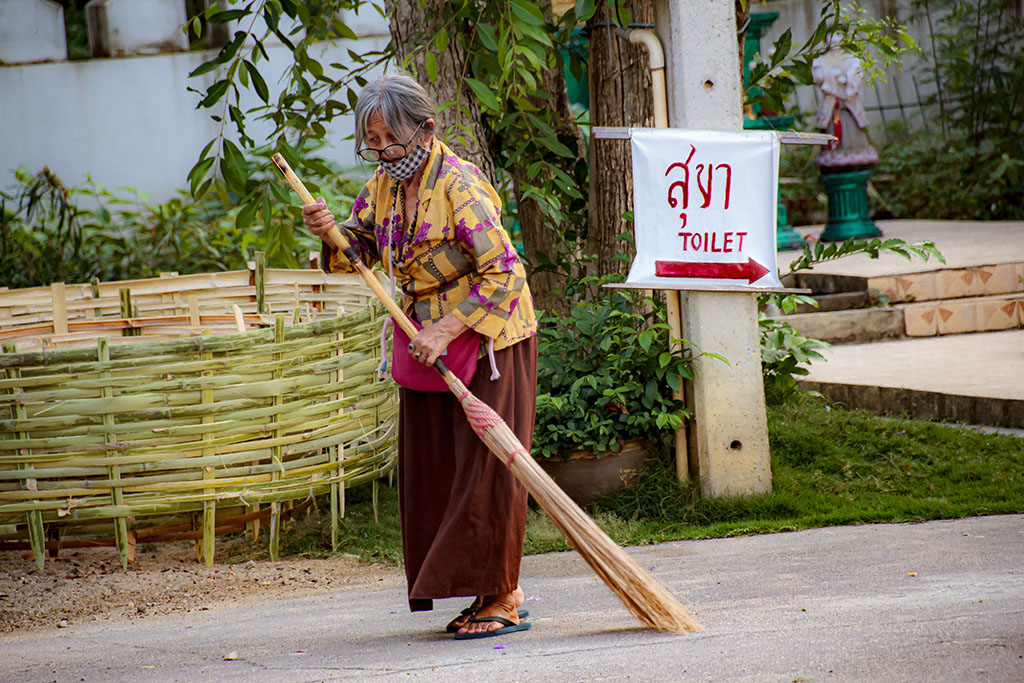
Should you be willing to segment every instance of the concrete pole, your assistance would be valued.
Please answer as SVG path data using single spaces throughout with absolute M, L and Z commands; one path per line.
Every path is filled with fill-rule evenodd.
M 730 363 L 700 357 L 695 363 L 695 380 L 686 387 L 686 401 L 694 416 L 689 432 L 688 449 L 690 475 L 697 477 L 706 496 L 740 496 L 760 494 L 771 491 L 771 472 L 757 320 L 756 294 L 745 292 L 717 292 L 683 291 L 679 293 L 680 325 L 683 337 L 702 350 L 722 354 Z M 656 0 L 656 32 L 664 47 L 670 127 L 677 128 L 742 131 L 741 84 L 733 0 Z

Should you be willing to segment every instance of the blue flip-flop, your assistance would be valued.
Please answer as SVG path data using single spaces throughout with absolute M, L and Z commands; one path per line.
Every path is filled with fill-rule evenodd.
M 522 609 L 517 610 L 518 617 L 522 620 L 528 618 L 530 614 L 528 610 Z M 465 608 L 460 612 L 460 616 L 473 614 L 479 609 Z M 458 633 L 458 628 L 453 628 L 451 622 L 446 628 L 446 632 L 451 633 Z
M 471 617 L 468 622 L 479 623 L 484 623 L 489 622 L 503 624 L 502 628 L 493 630 L 473 633 L 454 633 L 454 639 L 476 639 L 494 637 L 508 634 L 514 632 L 528 630 L 532 624 L 527 621 L 523 621 L 518 624 L 499 616 L 491 617 Z

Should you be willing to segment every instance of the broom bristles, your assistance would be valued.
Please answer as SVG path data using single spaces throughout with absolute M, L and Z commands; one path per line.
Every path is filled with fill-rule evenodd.
M 597 526 L 533 459 L 505 422 L 488 406 L 477 398 L 454 376 L 447 372 L 450 387 L 462 404 L 472 427 L 491 452 L 501 459 L 530 493 L 570 544 L 638 619 L 655 629 L 676 633 L 702 630 L 701 626 L 687 609 L 677 601 L 659 581 L 635 562 Z

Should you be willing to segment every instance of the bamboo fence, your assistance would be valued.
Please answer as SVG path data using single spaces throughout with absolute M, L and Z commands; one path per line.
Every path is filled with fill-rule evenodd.
M 306 270 L 265 268 L 262 254 L 257 253 L 247 270 L 183 275 L 168 273 L 160 277 L 127 281 L 74 284 L 54 283 L 50 286 L 10 290 L 0 287 L 0 342 L 17 341 L 20 351 L 95 345 L 95 338 L 108 335 L 112 344 L 133 341 L 115 338 L 135 336 L 169 339 L 189 334 L 227 332 L 243 327 L 273 326 L 276 313 L 285 313 L 293 323 L 335 316 L 350 309 L 364 307 L 372 297 L 369 289 L 357 274 L 325 274 L 317 268 Z
M 397 398 L 394 383 L 376 378 L 383 308 L 350 275 L 268 270 L 253 274 L 263 285 L 248 284 L 249 271 L 100 284 L 65 288 L 64 304 L 47 311 L 39 295 L 55 288 L 0 292 L 0 309 L 9 313 L 0 329 L 0 550 L 30 547 L 42 572 L 47 550 L 85 545 L 115 545 L 126 568 L 137 542 L 195 539 L 201 560 L 213 564 L 215 535 L 248 527 L 254 538 L 267 522 L 271 558 L 277 557 L 282 519 L 322 494 L 329 499 L 332 541 L 336 545 L 346 488 L 376 481 L 392 472 L 396 456 Z M 121 300 L 129 299 L 133 317 L 122 317 Z M 190 312 L 174 314 L 183 297 Z

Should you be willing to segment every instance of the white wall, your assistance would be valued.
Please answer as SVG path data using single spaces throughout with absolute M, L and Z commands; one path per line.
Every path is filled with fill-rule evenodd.
M 189 49 L 188 38 L 181 28 L 188 19 L 185 5 L 178 0 L 91 0 L 86 7 L 90 48 L 93 56 L 126 56 L 184 51 Z
M 22 63 L 52 60 L 62 60 L 66 58 L 66 41 L 62 6 L 53 0 L 0 0 L 0 63 Z
M 204 145 L 216 134 L 217 125 L 209 115 L 220 108 L 195 110 L 200 97 L 186 88 L 204 89 L 215 80 L 215 72 L 192 80 L 187 74 L 216 53 L 212 51 L 167 54 L 0 67 L 0 187 L 8 187 L 13 181 L 13 170 L 23 165 L 34 173 L 47 166 L 71 186 L 82 182 L 87 174 L 108 187 L 129 186 L 152 195 L 153 200 L 162 202 L 187 186 L 186 177 Z M 378 17 L 376 22 L 364 22 L 361 29 L 370 33 L 354 43 L 347 41 L 323 45 L 322 63 L 348 63 L 348 48 L 358 52 L 383 49 L 388 42 L 387 23 Z M 340 141 L 352 132 L 351 119 L 339 117 L 327 132 L 331 147 L 324 155 L 346 166 L 355 166 L 351 142 Z M 274 101 L 282 86 L 278 78 L 290 62 L 290 52 L 282 46 L 269 46 L 271 62 L 259 64 Z M 260 143 L 260 126 L 251 125 L 248 133 Z M 242 108 L 260 103 L 254 94 Z M 270 132 L 269 124 L 262 129 L 262 136 Z

